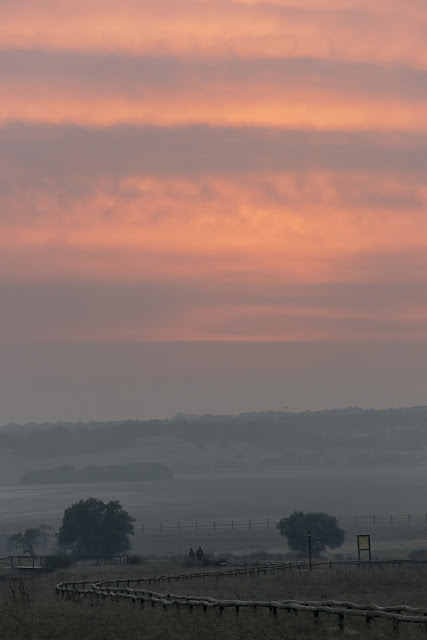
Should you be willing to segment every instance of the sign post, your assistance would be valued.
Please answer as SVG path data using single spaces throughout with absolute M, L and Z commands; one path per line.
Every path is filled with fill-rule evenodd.
M 357 535 L 358 553 L 358 560 L 360 561 L 361 557 L 360 556 L 361 551 L 368 551 L 369 553 L 369 561 L 371 561 L 371 552 L 370 535 Z

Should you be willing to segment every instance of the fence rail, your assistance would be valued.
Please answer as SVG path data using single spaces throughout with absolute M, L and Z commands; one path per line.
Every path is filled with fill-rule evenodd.
M 24 555 L 18 555 L 14 556 L 7 556 L 0 559 L 0 565 L 6 565 L 12 568 L 41 568 L 45 566 L 45 563 L 53 556 L 45 555 L 38 555 L 34 556 Z M 100 556 L 73 556 L 72 559 L 75 564 L 84 564 L 88 562 L 94 562 L 106 564 L 118 563 L 120 566 L 128 557 L 127 555 L 123 555 L 115 554 L 116 555 Z
M 194 521 L 188 521 L 180 520 L 173 522 L 164 521 L 159 523 L 136 523 L 135 532 L 144 535 L 153 535 L 171 533 L 191 534 L 201 532 L 218 532 L 247 531 L 265 529 L 274 530 L 281 517 L 287 517 L 282 514 L 275 517 L 267 517 L 263 519 L 254 519 L 250 518 L 244 519 L 217 519 Z M 421 513 L 401 513 L 395 514 L 391 513 L 336 515 L 338 524 L 344 528 L 357 530 L 366 527 L 421 526 L 427 526 L 427 512 Z M 5 537 L 17 530 L 7 530 L 3 528 L 2 533 Z M 51 527 L 52 536 L 57 531 L 58 527 Z

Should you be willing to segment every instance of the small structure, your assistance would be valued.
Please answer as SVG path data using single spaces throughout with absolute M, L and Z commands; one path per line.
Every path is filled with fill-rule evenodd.
M 361 558 L 361 551 L 368 551 L 369 553 L 369 561 L 371 561 L 371 550 L 370 535 L 366 534 L 360 534 L 362 535 L 357 535 L 358 551 L 358 559 L 360 562 Z

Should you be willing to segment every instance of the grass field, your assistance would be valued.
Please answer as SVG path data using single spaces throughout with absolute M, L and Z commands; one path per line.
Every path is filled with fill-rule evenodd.
M 141 611 L 140 606 L 124 601 L 115 602 L 57 597 L 55 593 L 56 583 L 85 580 L 102 580 L 160 575 L 176 575 L 190 570 L 178 564 L 145 564 L 138 566 L 110 566 L 63 570 L 49 574 L 24 576 L 4 571 L 0 578 L 0 638 L 26 640 L 81 640 L 104 639 L 108 640 L 159 639 L 219 639 L 240 640 L 353 638 L 387 639 L 398 634 L 390 620 L 372 620 L 368 627 L 364 618 L 345 618 L 344 630 L 339 629 L 337 616 L 322 614 L 315 626 L 313 614 L 304 612 L 292 613 L 280 611 L 275 616 L 267 610 L 240 609 L 238 616 L 234 609 L 227 609 L 220 615 L 217 609 L 204 612 L 202 608 L 194 608 L 192 614 L 186 609 L 145 606 Z M 152 587 L 157 591 L 215 597 L 219 599 L 268 600 L 323 600 L 328 599 L 347 600 L 361 604 L 425 606 L 427 593 L 427 565 L 396 566 L 374 566 L 365 568 L 342 566 L 309 571 L 269 573 L 254 576 L 208 577 L 168 583 L 164 581 Z M 400 624 L 400 636 L 405 639 L 426 638 L 426 624 Z

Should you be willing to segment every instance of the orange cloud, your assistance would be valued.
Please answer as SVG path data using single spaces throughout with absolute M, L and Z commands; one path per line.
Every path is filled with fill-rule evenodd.
M 0 296 L 9 302 L 4 306 L 0 342 L 31 343 L 209 341 L 251 342 L 427 339 L 427 308 L 424 294 L 427 269 L 427 191 L 422 182 L 407 184 L 383 176 L 318 173 L 306 174 L 249 174 L 236 177 L 206 176 L 193 179 L 132 175 L 119 181 L 103 179 L 92 185 L 92 190 L 63 197 L 64 185 L 43 187 L 35 182 L 20 204 L 14 192 L 0 204 L 10 215 L 0 228 Z M 392 212 L 388 201 L 399 201 L 401 205 Z
M 223 83 L 219 77 L 211 83 L 189 77 L 183 87 L 167 86 L 150 87 L 143 84 L 117 93 L 112 83 L 107 87 L 92 86 L 88 83 L 77 87 L 65 77 L 59 84 L 39 80 L 36 75 L 23 82 L 22 78 L 8 79 L 3 85 L 5 96 L 0 105 L 0 124 L 15 121 L 35 123 L 75 123 L 80 125 L 106 127 L 122 123 L 164 126 L 208 123 L 215 126 L 263 126 L 295 128 L 382 131 L 396 130 L 426 131 L 427 97 L 414 99 L 402 92 L 386 96 L 387 107 L 384 96 L 368 93 L 356 95 L 342 91 L 339 87 L 311 86 L 309 79 L 303 77 L 289 84 L 259 79 L 235 79 L 234 85 Z
M 188 0 L 178 3 L 171 0 L 156 2 L 125 0 L 120 2 L 93 0 L 90 4 L 81 2 L 64 3 L 54 0 L 37 3 L 27 0 L 17 3 L 11 0 L 3 2 L 0 26 L 0 44 L 5 49 L 23 48 L 53 50 L 119 51 L 149 54 L 237 56 L 250 57 L 316 57 L 351 60 L 374 60 L 383 63 L 399 61 L 426 68 L 427 56 L 424 48 L 426 17 L 426 9 L 422 3 L 412 5 L 402 0 L 375 2 L 286 2 L 237 2 L 214 0 L 207 2 Z
M 0 342 L 83 343 L 169 342 L 174 341 L 237 342 L 370 341 L 381 341 L 395 339 L 413 341 L 427 338 L 427 306 L 420 303 L 420 296 L 425 289 L 425 281 L 414 282 L 409 291 L 407 285 L 376 283 L 345 283 L 335 282 L 322 284 L 262 282 L 248 282 L 243 278 L 235 283 L 219 278 L 189 281 L 177 277 L 167 283 L 98 283 L 54 280 L 49 283 L 15 283 L 12 290 L 0 282 L 0 294 L 11 302 L 3 309 Z M 32 302 L 31 313 L 27 311 Z
M 427 247 L 427 192 L 424 185 L 408 186 L 390 179 L 366 175 L 356 178 L 323 173 L 314 173 L 303 176 L 288 174 L 249 174 L 235 178 L 207 176 L 193 180 L 181 178 L 127 177 L 117 183 L 104 180 L 93 185 L 91 191 L 64 199 L 60 194 L 34 187 L 25 197 L 33 206 L 28 209 L 11 194 L 9 199 L 3 197 L 2 206 L 11 216 L 0 227 L 0 245 L 2 249 L 3 279 L 21 280 L 32 279 L 82 278 L 97 281 L 168 281 L 177 277 L 191 280 L 205 278 L 248 279 L 253 282 L 331 282 L 339 275 L 346 281 L 371 280 L 370 266 L 359 260 L 355 270 L 349 257 L 412 251 L 424 252 Z M 400 274 L 400 266 L 392 276 L 398 280 L 409 276 L 406 270 Z M 390 210 L 390 201 L 401 199 L 401 205 L 395 211 Z

